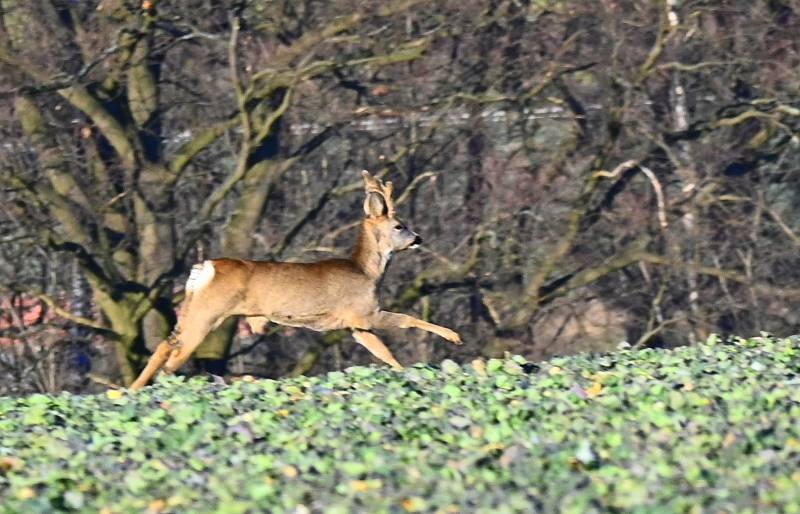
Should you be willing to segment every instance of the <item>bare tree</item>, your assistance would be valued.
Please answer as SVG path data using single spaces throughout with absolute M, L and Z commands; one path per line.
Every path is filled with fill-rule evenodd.
M 350 244 L 359 170 L 368 167 L 409 193 L 397 205 L 427 242 L 418 257 L 393 264 L 385 285 L 398 308 L 433 317 L 463 333 L 466 344 L 457 350 L 433 345 L 421 336 L 394 351 L 403 362 L 519 352 L 534 358 L 589 349 L 609 349 L 624 339 L 635 345 L 675 345 L 701 341 L 711 332 L 796 332 L 800 321 L 786 305 L 798 296 L 797 156 L 800 6 L 794 1 L 709 3 L 691 0 L 574 2 L 467 1 L 423 2 L 238 2 L 215 8 L 188 1 L 167 4 L 4 2 L 0 55 L 4 143 L 3 193 L 15 201 L 1 220 L 8 254 L 43 257 L 56 249 L 70 252 L 81 264 L 103 316 L 88 325 L 115 343 L 125 379 L 129 381 L 147 342 L 160 338 L 174 319 L 173 280 L 195 259 L 220 256 L 296 259 L 341 252 Z M 233 320 L 198 351 L 200 358 L 234 360 L 236 371 L 275 375 L 318 371 L 371 359 L 334 332 L 320 339 L 300 332 L 293 337 L 248 336 L 229 346 Z M 14 289 L 45 292 L 37 281 L 17 282 Z
M 201 235 L 216 221 L 223 203 L 230 214 L 221 229 L 221 242 L 227 254 L 245 255 L 268 196 L 270 185 L 331 135 L 330 128 L 291 149 L 280 144 L 280 121 L 294 103 L 313 91 L 306 84 L 315 77 L 352 66 L 377 66 L 414 59 L 421 54 L 425 42 L 391 54 L 372 54 L 367 47 L 360 58 L 337 57 L 330 47 L 358 44 L 357 30 L 381 19 L 388 19 L 414 6 L 413 0 L 375 9 L 356 9 L 340 17 L 316 4 L 275 3 L 280 19 L 261 22 L 262 5 L 233 4 L 231 9 L 203 20 L 201 11 L 189 16 L 191 5 L 165 6 L 162 13 L 152 1 L 133 8 L 121 0 L 79 5 L 45 1 L 26 4 L 4 2 L 0 60 L 11 78 L 15 115 L 37 158 L 37 168 L 8 177 L 20 198 L 45 210 L 51 221 L 39 238 L 51 248 L 70 252 L 79 260 L 105 319 L 96 328 L 104 328 L 114 341 L 124 381 L 132 380 L 141 343 L 162 338 L 174 318 L 170 300 L 171 284 Z M 197 156 L 227 139 L 231 164 L 204 180 L 191 168 Z M 194 195 L 195 208 L 188 210 L 179 196 L 184 181 L 203 182 Z M 211 75 L 192 78 L 183 65 L 189 60 L 218 60 L 203 71 Z M 241 48 L 241 26 L 253 26 L 248 33 L 249 54 Z M 256 53 L 269 56 L 267 65 L 248 63 Z M 214 79 L 202 92 L 193 87 L 198 80 Z M 185 134 L 189 139 L 171 148 Z M 59 126 L 74 126 L 65 134 Z

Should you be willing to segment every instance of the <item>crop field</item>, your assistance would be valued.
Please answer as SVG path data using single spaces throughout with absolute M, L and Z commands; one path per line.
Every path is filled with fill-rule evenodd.
M 776 339 L 767 337 L 722 341 L 712 337 L 708 344 L 671 350 L 627 350 L 529 363 L 518 357 L 458 364 L 448 360 L 435 367 L 418 365 L 398 372 L 384 367 L 358 367 L 321 376 L 282 380 L 241 380 L 229 385 L 211 379 L 170 377 L 136 394 L 113 390 L 98 396 L 36 395 L 20 398 L 0 398 L 0 510 L 5 513 L 69 511 L 101 513 L 240 512 L 348 513 L 359 512 L 568 512 L 726 512 L 731 513 L 800 512 L 800 338 Z

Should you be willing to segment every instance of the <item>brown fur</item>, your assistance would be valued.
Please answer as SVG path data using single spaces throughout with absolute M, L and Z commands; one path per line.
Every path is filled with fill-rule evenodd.
M 434 333 L 456 344 L 462 343 L 456 332 L 409 316 L 380 310 L 377 288 L 391 254 L 419 243 L 419 237 L 397 220 L 391 196 L 393 187 L 390 182 L 385 184 L 364 171 L 365 195 L 364 208 L 366 216 L 361 225 L 357 241 L 349 259 L 330 259 L 312 263 L 265 262 L 234 259 L 219 259 L 208 261 L 214 270 L 213 278 L 207 283 L 187 293 L 181 318 L 172 336 L 160 344 L 130 389 L 138 389 L 146 385 L 159 368 L 171 374 L 186 361 L 210 331 L 231 315 L 245 315 L 253 328 L 261 328 L 268 321 L 284 325 L 323 331 L 346 328 L 352 330 L 355 339 L 379 359 L 395 367 L 401 367 L 379 338 L 368 331 L 374 328 L 417 328 Z

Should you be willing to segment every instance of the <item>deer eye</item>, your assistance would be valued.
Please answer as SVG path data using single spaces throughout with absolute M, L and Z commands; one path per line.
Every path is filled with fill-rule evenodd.
M 400 231 L 398 230 L 402 230 L 404 227 L 401 225 L 399 224 L 395 226 L 394 229 Z

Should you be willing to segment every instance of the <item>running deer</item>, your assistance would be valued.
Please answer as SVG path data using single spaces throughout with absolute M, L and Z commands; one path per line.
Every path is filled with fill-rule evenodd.
M 131 385 L 131 389 L 141 389 L 160 368 L 166 373 L 174 373 L 191 355 L 208 333 L 232 315 L 243 315 L 254 331 L 260 331 L 267 322 L 322 331 L 350 329 L 355 340 L 382 361 L 396 368 L 402 367 L 384 344 L 371 330 L 386 328 L 418 328 L 435 334 L 455 344 L 461 344 L 460 336 L 455 331 L 403 314 L 381 310 L 378 301 L 378 286 L 393 253 L 418 246 L 422 239 L 396 218 L 392 195 L 393 185 L 362 171 L 365 189 L 364 213 L 356 244 L 349 258 L 330 259 L 312 263 L 298 263 L 240 260 L 227 258 L 208 260 L 193 267 L 185 287 L 186 294 L 177 326 L 169 338 L 159 344 L 141 374 Z

